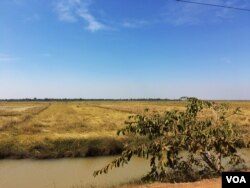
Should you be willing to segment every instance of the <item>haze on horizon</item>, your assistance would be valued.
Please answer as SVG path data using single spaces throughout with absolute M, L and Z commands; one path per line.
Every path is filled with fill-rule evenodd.
M 249 22 L 250 12 L 246 12 L 220 8 L 181 3 L 174 0 L 112 0 L 106 1 L 94 0 L 1 0 L 0 8 L 0 99 L 23 98 L 159 98 L 178 98 L 184 96 L 193 96 L 205 99 L 225 99 L 250 100 L 250 26 Z M 250 9 L 250 2 L 246 0 L 207 0 L 208 3 L 225 5 Z M 203 2 L 200 0 L 193 0 L 197 2 Z

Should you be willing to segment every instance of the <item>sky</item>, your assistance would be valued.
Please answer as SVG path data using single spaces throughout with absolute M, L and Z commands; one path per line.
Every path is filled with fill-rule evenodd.
M 184 3 L 173 0 L 0 0 L 0 99 L 22 98 L 159 98 L 175 99 L 184 96 L 197 97 L 203 99 L 232 99 L 243 100 L 250 99 L 250 12 Z M 191 0 L 197 2 L 202 2 L 250 9 L 250 0 Z

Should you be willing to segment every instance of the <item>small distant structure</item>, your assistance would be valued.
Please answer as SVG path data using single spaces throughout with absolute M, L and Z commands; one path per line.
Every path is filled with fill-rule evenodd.
M 179 100 L 181 101 L 185 101 L 189 98 L 186 96 L 182 96 L 184 97 L 180 97 Z

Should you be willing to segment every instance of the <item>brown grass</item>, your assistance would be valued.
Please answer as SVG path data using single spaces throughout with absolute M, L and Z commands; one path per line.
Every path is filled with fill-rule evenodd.
M 75 157 L 99 155 L 107 155 L 116 154 L 120 152 L 123 146 L 124 140 L 134 141 L 132 138 L 124 137 L 117 137 L 116 133 L 117 129 L 122 128 L 127 117 L 132 114 L 143 113 L 145 108 L 155 111 L 163 112 L 167 110 L 178 109 L 183 110 L 186 102 L 158 101 L 151 102 L 147 101 L 125 101 L 104 101 L 100 102 L 96 101 L 87 101 L 83 102 L 53 102 L 49 103 L 43 102 L 0 102 L 0 158 L 10 157 L 15 158 L 47 158 L 70 157 Z M 232 107 L 240 106 L 242 109 L 242 114 L 238 117 L 232 115 L 231 120 L 238 124 L 239 129 L 244 137 L 246 145 L 250 142 L 249 134 L 250 136 L 250 102 L 226 102 Z

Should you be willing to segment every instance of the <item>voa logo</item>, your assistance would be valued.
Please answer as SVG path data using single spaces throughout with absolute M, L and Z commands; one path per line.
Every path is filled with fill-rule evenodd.
M 250 172 L 222 172 L 222 188 L 233 188 L 231 187 L 238 188 L 250 188 Z
M 246 181 L 244 176 L 239 176 L 241 177 L 237 176 L 226 176 L 227 183 L 246 183 Z

